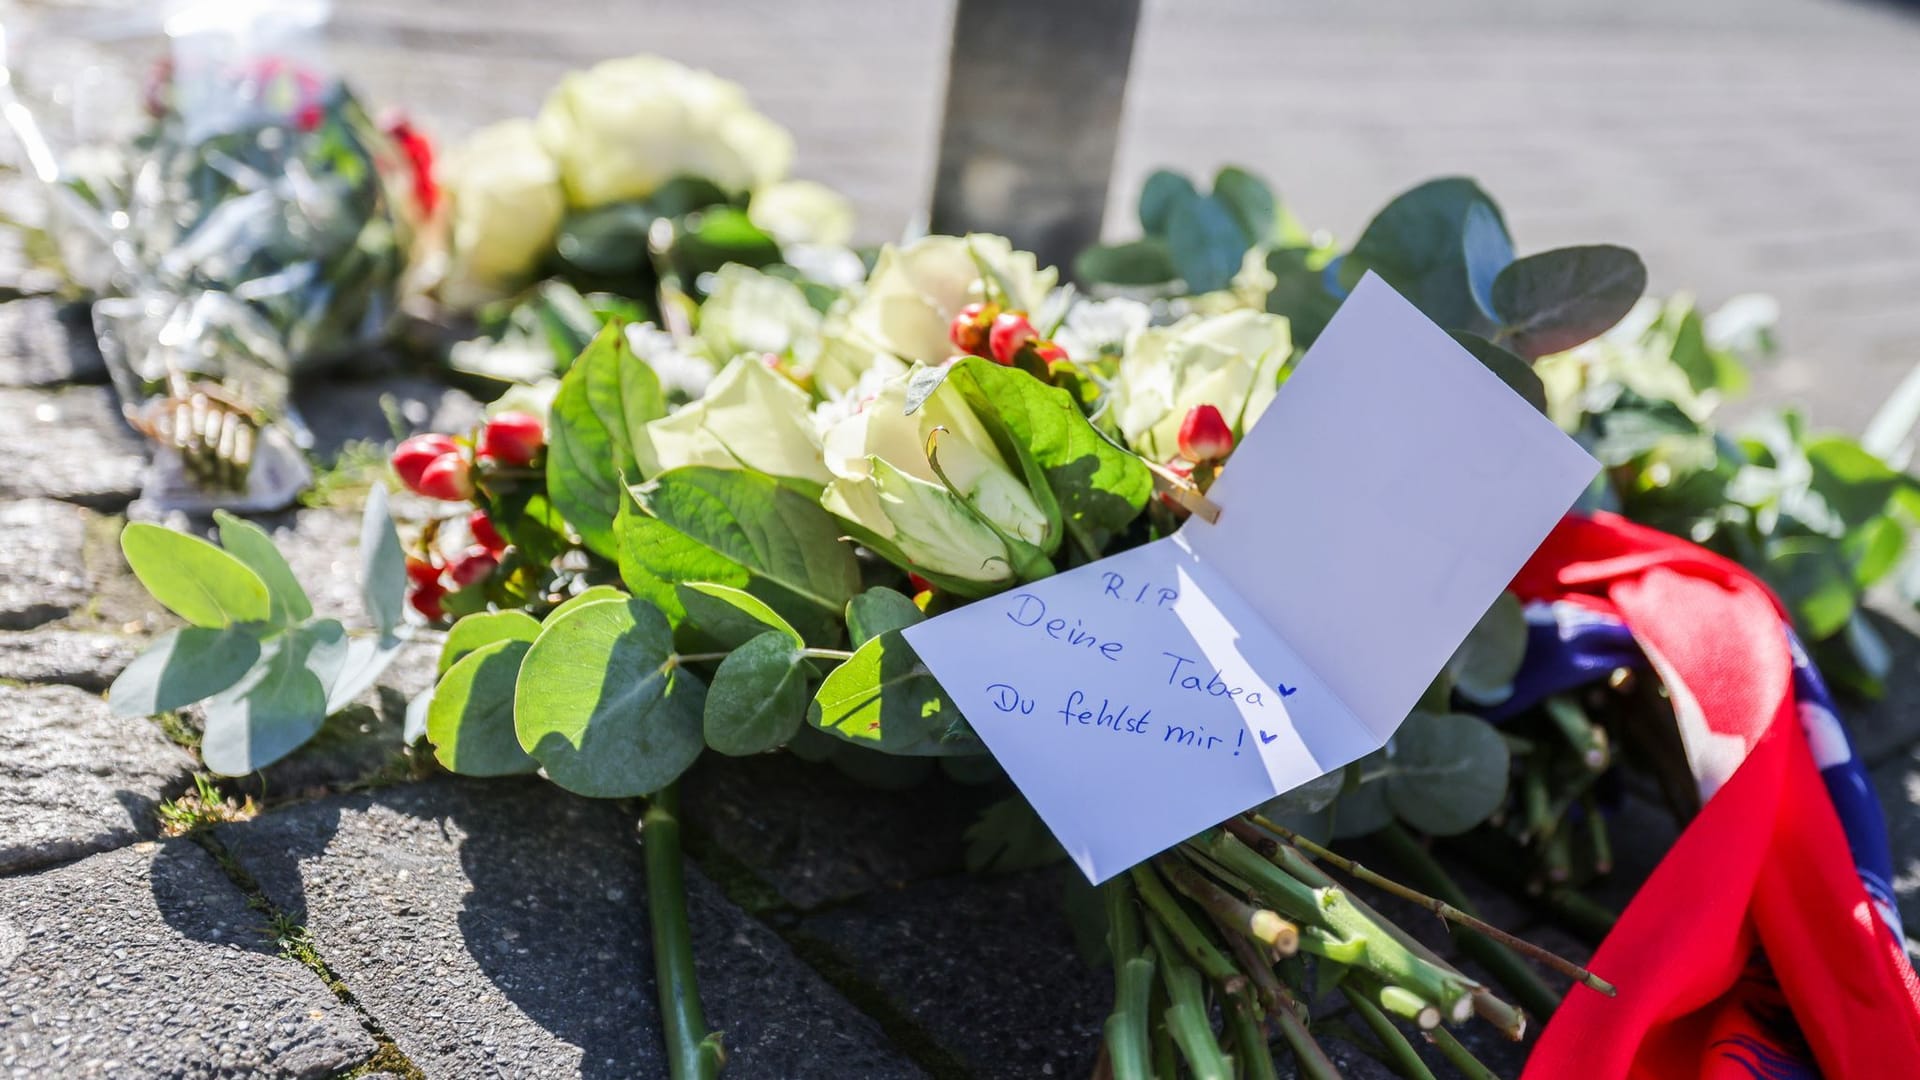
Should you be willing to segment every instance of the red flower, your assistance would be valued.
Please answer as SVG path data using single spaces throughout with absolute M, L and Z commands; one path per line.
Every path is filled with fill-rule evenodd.
M 421 588 L 437 583 L 442 568 L 430 561 L 416 556 L 407 556 L 406 561 L 406 577 L 415 586 Z
M 989 336 L 989 342 L 992 358 L 1000 364 L 1011 365 L 1020 349 L 1024 344 L 1037 338 L 1037 334 L 1025 315 L 1017 312 L 1006 312 L 994 317 Z
M 476 509 L 468 516 L 468 527 L 475 541 L 485 550 L 498 556 L 508 545 L 494 527 L 485 511 Z
M 479 455 L 506 466 L 523 467 L 529 465 L 544 444 L 544 429 L 541 419 L 525 412 L 504 412 L 491 419 L 482 430 L 477 447 Z
M 1222 460 L 1232 451 L 1234 442 L 1231 430 L 1218 409 L 1209 403 L 1193 407 L 1184 419 L 1178 433 L 1178 452 L 1190 462 L 1199 463 Z
M 443 434 L 430 433 L 412 436 L 400 443 L 389 460 L 400 481 L 409 489 L 419 493 L 422 473 L 433 462 L 443 456 L 458 453 L 458 446 L 453 439 Z
M 436 622 L 444 617 L 443 599 L 447 590 L 436 580 L 419 585 L 410 593 L 408 600 L 411 606 L 429 622 Z

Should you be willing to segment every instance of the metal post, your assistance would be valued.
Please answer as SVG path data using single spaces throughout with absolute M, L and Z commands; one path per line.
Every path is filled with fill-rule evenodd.
M 951 39 L 951 55 L 930 225 L 935 233 L 993 232 L 1007 235 L 1017 247 L 1034 251 L 1043 262 L 1068 268 L 1074 255 L 1099 239 L 1140 6 L 1139 0 L 1064 0 L 1039 4 L 1028 0 L 957 0 Z

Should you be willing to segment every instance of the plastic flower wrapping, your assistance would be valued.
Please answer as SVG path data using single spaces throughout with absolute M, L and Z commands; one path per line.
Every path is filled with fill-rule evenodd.
M 32 171 L 49 187 L 50 229 L 69 283 L 93 299 L 96 332 L 129 421 L 157 445 L 147 497 L 162 508 L 272 509 L 288 504 L 311 478 L 300 450 L 310 441 L 288 401 L 291 379 L 379 346 L 396 316 L 416 224 L 434 197 L 421 144 L 381 129 L 346 84 L 329 71 L 319 48 L 321 5 L 169 4 L 109 40 L 88 40 L 52 15 L 9 32 L 6 52 L 22 107 L 7 112 Z

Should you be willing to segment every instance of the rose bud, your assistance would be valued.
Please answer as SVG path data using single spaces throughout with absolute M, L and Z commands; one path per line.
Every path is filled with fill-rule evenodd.
M 949 328 L 949 338 L 956 347 L 966 354 L 984 356 L 988 354 L 989 327 L 994 318 L 994 310 L 985 303 L 976 302 L 965 305 L 951 322 Z
M 505 466 L 522 467 L 529 465 L 544 444 L 544 428 L 540 418 L 524 412 L 504 412 L 489 420 L 480 434 L 477 450 L 478 454 Z
M 1041 341 L 1034 344 L 1033 351 L 1036 356 L 1049 365 L 1069 359 L 1064 349 L 1052 341 Z
M 443 434 L 431 433 L 412 436 L 400 443 L 390 459 L 391 465 L 401 482 L 409 489 L 419 493 L 421 476 L 428 465 L 444 455 L 457 453 L 458 447 L 452 438 Z
M 455 589 L 464 589 L 483 581 L 491 575 L 498 566 L 498 559 L 483 547 L 474 545 L 452 561 L 449 571 L 449 577 Z
M 414 586 L 424 588 L 437 582 L 442 568 L 425 559 L 414 556 L 407 556 L 405 565 L 407 578 Z
M 1004 365 L 1011 365 L 1021 347 L 1038 336 L 1025 315 L 1015 312 L 1008 312 L 998 315 L 993 321 L 989 337 L 992 360 Z
M 436 622 L 445 616 L 442 603 L 446 590 L 437 580 L 419 585 L 408 596 L 409 604 L 429 622 Z
M 475 510 L 467 517 L 469 530 L 475 541 L 487 551 L 497 555 L 505 549 L 507 544 L 492 524 L 485 510 Z
M 1178 448 L 1181 456 L 1194 463 L 1202 463 L 1224 459 L 1233 449 L 1232 432 L 1218 409 L 1209 403 L 1193 407 L 1181 423 L 1178 434 Z
M 456 451 L 443 454 L 430 462 L 420 474 L 418 483 L 412 486 L 415 491 L 428 497 L 448 501 L 464 501 L 470 498 L 475 490 L 468 463 L 461 454 Z

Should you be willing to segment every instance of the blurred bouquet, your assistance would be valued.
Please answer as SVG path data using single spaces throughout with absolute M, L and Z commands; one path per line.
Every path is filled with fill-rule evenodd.
M 287 399 L 292 375 L 378 344 L 390 325 L 407 265 L 414 221 L 434 200 L 424 143 L 403 128 L 383 132 L 345 86 L 318 62 L 311 44 L 325 8 L 193 3 L 169 9 L 160 34 L 118 38 L 111 49 L 92 49 L 68 27 L 33 45 L 20 82 L 31 106 L 6 110 L 30 165 L 50 191 L 50 231 L 70 282 L 94 299 L 95 328 L 129 421 L 160 445 L 145 496 L 165 507 L 269 509 L 289 503 L 311 476 L 298 449 L 308 440 Z M 134 76 L 137 52 L 151 65 L 143 82 Z

